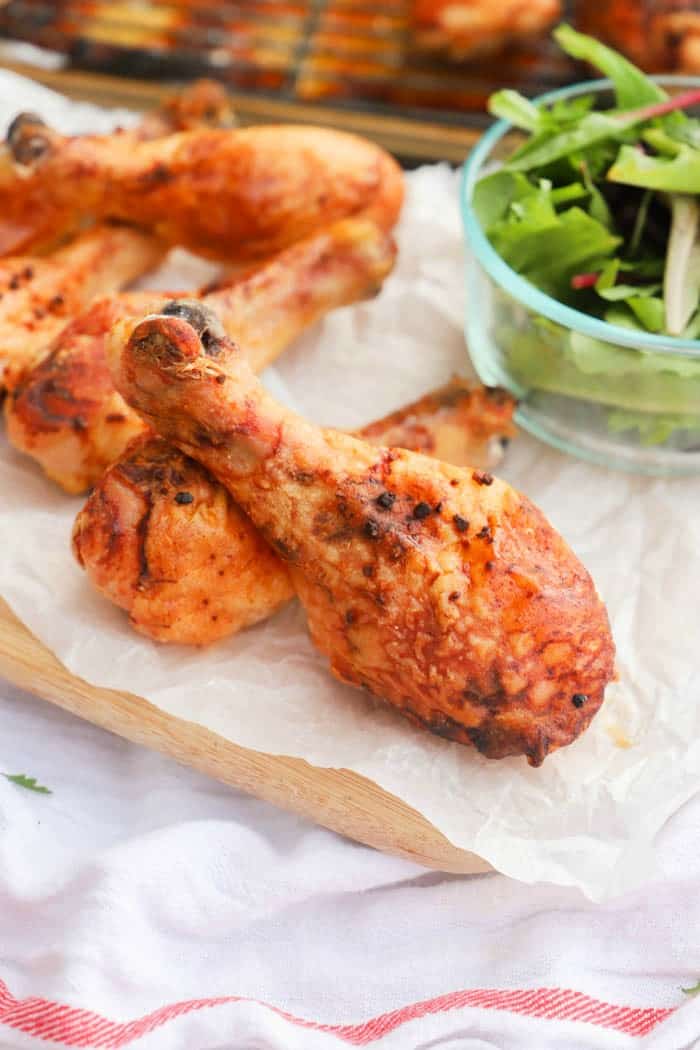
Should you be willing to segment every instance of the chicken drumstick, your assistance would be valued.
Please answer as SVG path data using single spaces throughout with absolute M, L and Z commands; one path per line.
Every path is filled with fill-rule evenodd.
M 97 296 L 106 294 L 130 282 L 159 263 L 165 252 L 163 244 L 151 236 L 125 227 L 103 226 L 81 235 L 51 255 L 43 257 L 11 257 L 0 260 L 0 386 L 12 386 L 23 371 L 38 359 L 69 319 Z
M 135 440 L 122 457 L 101 476 L 75 521 L 72 550 L 91 582 L 102 594 L 129 613 L 130 622 L 138 631 L 161 642 L 206 645 L 268 617 L 294 593 L 285 564 L 262 537 L 250 520 L 237 508 L 227 490 L 200 465 L 161 438 L 151 435 Z M 514 402 L 504 391 L 473 388 L 457 380 L 358 432 L 372 444 L 388 443 L 438 456 L 459 464 L 471 463 L 487 468 L 501 456 L 502 442 L 511 435 Z
M 359 137 L 329 129 L 289 125 L 228 130 L 201 128 L 150 141 L 135 141 L 133 135 L 63 137 L 31 116 L 14 120 L 0 162 L 0 253 L 27 251 L 53 242 L 64 232 L 75 228 L 82 217 L 123 219 L 159 234 L 167 243 L 224 261 L 258 258 L 274 253 L 340 218 L 363 214 L 387 231 L 395 224 L 403 199 L 403 178 L 397 163 L 379 147 Z
M 6 403 L 5 412 L 10 442 L 40 463 L 47 475 L 69 492 L 78 494 L 87 490 L 120 455 L 132 438 L 146 429 L 142 420 L 124 401 L 114 387 L 104 348 L 110 328 L 118 319 L 136 318 L 163 308 L 172 296 L 146 292 L 127 294 L 100 301 L 63 330 L 45 357 L 22 377 Z M 216 311 L 230 337 L 244 345 L 251 367 L 260 372 L 306 328 L 329 310 L 376 294 L 392 267 L 396 250 L 390 236 L 365 219 L 342 220 L 284 250 L 253 271 L 247 271 L 202 292 L 204 302 Z
M 114 379 L 123 396 L 167 439 L 211 471 L 289 565 L 291 579 L 305 609 L 313 639 L 338 677 L 386 699 L 413 721 L 451 739 L 475 745 L 488 758 L 525 754 L 532 765 L 540 765 L 547 753 L 572 741 L 584 730 L 599 707 L 613 672 L 614 648 L 605 609 L 587 572 L 539 510 L 510 486 L 481 471 L 460 469 L 415 453 L 371 446 L 356 438 L 312 425 L 273 401 L 241 358 L 226 353 L 226 338 L 214 314 L 189 313 L 185 305 L 179 317 L 158 315 L 115 326 L 109 343 Z

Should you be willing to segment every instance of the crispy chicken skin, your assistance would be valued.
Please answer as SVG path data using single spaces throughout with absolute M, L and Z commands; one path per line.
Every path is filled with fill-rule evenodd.
M 167 439 L 211 471 L 289 565 L 293 585 L 306 611 L 311 635 L 339 678 L 386 699 L 412 721 L 453 740 L 473 744 L 488 758 L 525 754 L 532 765 L 539 765 L 548 753 L 574 740 L 590 724 L 613 674 L 614 649 L 606 612 L 585 569 L 536 507 L 508 485 L 479 470 L 461 469 L 409 451 L 373 447 L 357 438 L 313 426 L 273 401 L 242 359 L 225 353 L 226 339 L 213 314 L 207 320 L 161 315 L 115 325 L 110 340 L 110 356 L 117 389 Z
M 249 519 L 237 508 L 227 490 L 200 465 L 155 435 L 137 439 L 119 460 L 101 476 L 75 521 L 72 550 L 92 583 L 106 597 L 129 613 L 130 622 L 138 631 L 158 641 L 206 645 L 272 615 L 281 603 L 292 596 L 292 585 L 285 564 L 269 546 Z M 502 391 L 474 388 L 458 380 L 358 432 L 373 444 L 390 443 L 434 454 L 438 450 L 452 454 L 453 462 L 487 467 L 512 431 L 513 400 Z
M 471 466 L 486 470 L 495 468 L 502 458 L 504 448 L 515 432 L 512 418 L 515 405 L 513 398 L 506 392 L 499 388 L 470 385 L 456 378 L 445 386 L 426 395 L 414 404 L 400 409 L 391 415 L 362 429 L 358 434 L 372 444 L 396 447 L 422 453 L 458 466 Z
M 144 142 L 127 135 L 62 137 L 35 119 L 15 118 L 0 163 L 0 253 L 21 253 L 55 241 L 58 235 L 73 228 L 83 217 L 123 219 L 159 234 L 168 244 L 177 244 L 201 254 L 229 262 L 265 257 L 341 218 L 363 214 L 387 231 L 396 223 L 403 197 L 403 176 L 395 160 L 373 143 L 346 133 L 309 126 L 262 126 L 235 130 L 198 129 Z
M 162 439 L 149 434 L 136 440 L 124 456 L 106 471 L 77 517 L 73 532 L 73 552 L 92 582 L 105 597 L 129 613 L 130 623 L 141 633 L 158 641 L 206 645 L 267 618 L 294 595 L 291 580 L 284 564 L 234 502 L 227 490 L 212 479 L 207 470 Z
M 51 255 L 44 257 L 13 257 L 0 259 L 0 385 L 12 386 L 22 372 L 41 356 L 70 318 L 83 309 L 96 297 L 120 288 L 159 263 L 165 250 L 162 244 L 151 236 L 126 227 L 102 226 L 80 236 Z
M 117 319 L 135 318 L 163 308 L 170 297 L 162 294 L 132 293 L 99 302 L 60 333 L 47 355 L 22 378 L 5 404 L 8 437 L 17 448 L 35 458 L 50 478 L 75 495 L 86 491 L 121 454 L 131 439 L 145 429 L 142 421 L 115 390 L 105 353 L 105 339 Z M 216 311 L 230 337 L 244 345 L 252 368 L 261 371 L 306 328 L 329 310 L 376 294 L 392 267 L 396 251 L 391 236 L 366 219 L 346 219 L 280 252 L 256 269 L 239 274 L 219 286 L 202 290 L 203 301 Z

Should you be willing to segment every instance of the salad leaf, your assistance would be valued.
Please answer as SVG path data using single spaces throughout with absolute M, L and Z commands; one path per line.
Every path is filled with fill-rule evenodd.
M 680 335 L 697 309 L 700 298 L 700 207 L 697 198 L 675 194 L 671 198 L 672 220 L 671 231 L 668 244 L 664 280 L 665 314 L 666 328 L 670 335 Z
M 644 231 L 652 198 L 652 191 L 646 190 L 644 194 L 635 219 L 635 223 L 628 247 L 628 254 L 633 257 L 638 251 L 642 235 Z
M 494 116 L 507 121 L 516 127 L 532 132 L 539 130 L 541 123 L 541 112 L 533 103 L 518 92 L 511 89 L 505 89 L 492 94 L 488 101 L 488 111 Z
M 621 245 L 621 240 L 577 205 L 560 213 L 556 212 L 552 199 L 551 189 L 542 184 L 530 194 L 511 204 L 509 212 L 486 231 L 496 250 L 512 268 L 527 278 L 540 289 L 564 301 L 571 297 L 571 278 L 580 271 L 598 268 Z
M 683 144 L 676 156 L 672 158 L 650 156 L 637 148 L 629 145 L 622 145 L 617 159 L 606 175 L 609 181 L 667 192 L 678 193 L 697 194 L 700 190 L 700 151 Z
M 700 439 L 700 421 L 697 416 L 657 413 L 649 414 L 623 409 L 610 409 L 607 416 L 607 427 L 613 434 L 633 430 L 637 431 L 641 445 L 650 446 L 663 444 L 676 434 L 683 431 L 694 444 Z
M 681 991 L 685 994 L 689 996 L 694 996 L 700 994 L 700 978 L 697 983 L 691 987 L 685 988 L 681 988 Z
M 501 169 L 479 180 L 474 189 L 472 204 L 481 226 L 487 233 L 494 223 L 505 216 L 513 202 L 536 191 L 535 187 L 523 174 L 511 173 Z
M 665 311 L 663 299 L 653 296 L 648 297 L 638 295 L 629 297 L 626 302 L 636 317 L 649 332 L 659 333 L 664 330 Z
M 591 216 L 610 230 L 613 228 L 613 221 L 611 212 L 603 195 L 596 185 L 592 177 L 586 160 L 582 159 L 580 166 L 580 170 L 584 186 L 590 197 L 589 212 Z
M 651 127 L 642 132 L 641 137 L 643 141 L 654 149 L 658 154 L 672 158 L 678 155 L 681 150 L 681 144 L 678 139 L 673 137 L 666 131 L 659 127 Z
M 621 55 L 594 38 L 580 33 L 567 24 L 563 24 L 554 29 L 553 36 L 563 50 L 572 57 L 583 61 L 587 61 L 613 82 L 618 108 L 624 109 L 664 100 L 668 98 L 667 93 L 645 74 Z
M 619 116 L 612 116 L 599 112 L 593 112 L 584 117 L 577 126 L 554 133 L 541 136 L 514 153 L 505 166 L 509 171 L 530 171 L 538 167 L 542 167 L 573 153 L 578 153 L 607 140 L 621 140 L 629 125 L 620 120 Z M 634 118 L 632 124 L 638 121 Z

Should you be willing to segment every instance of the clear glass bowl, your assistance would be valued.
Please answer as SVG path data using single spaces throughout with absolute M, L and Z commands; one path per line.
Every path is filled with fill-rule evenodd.
M 516 418 L 522 427 L 557 448 L 603 465 L 643 474 L 678 476 L 700 473 L 700 341 L 644 333 L 611 324 L 559 303 L 511 269 L 491 246 L 471 206 L 473 190 L 480 177 L 504 161 L 525 136 L 501 120 L 483 136 L 467 158 L 462 179 L 462 214 L 468 250 L 466 337 L 474 365 L 483 383 L 505 387 L 520 400 Z M 603 107 L 611 105 L 612 95 L 608 80 L 589 81 L 541 96 L 538 102 L 548 102 L 594 92 Z M 671 92 L 700 87 L 700 78 L 667 76 L 654 78 Z

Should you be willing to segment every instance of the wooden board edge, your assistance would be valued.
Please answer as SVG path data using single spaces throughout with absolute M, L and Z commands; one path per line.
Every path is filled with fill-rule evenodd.
M 14 684 L 53 703 L 71 713 L 131 741 L 163 753 L 214 778 L 364 844 L 434 870 L 460 874 L 475 874 L 494 870 L 482 858 L 456 847 L 418 812 L 365 777 L 348 770 L 319 768 L 297 758 L 267 754 L 238 746 L 196 724 L 167 715 L 142 698 L 133 694 L 98 688 L 71 674 L 48 648 L 31 633 L 0 598 L 0 674 Z
M 341 130 L 364 135 L 399 156 L 427 162 L 438 158 L 456 165 L 461 165 L 469 151 L 482 134 L 482 130 L 463 124 L 450 125 L 406 116 L 362 111 L 268 96 L 239 93 L 225 84 L 241 125 L 289 122 L 331 126 Z M 4 56 L 0 52 L 0 67 L 35 80 L 43 85 L 74 99 L 108 107 L 123 107 L 138 110 L 153 108 L 179 86 L 174 80 L 150 81 L 71 69 L 51 70 L 33 66 Z

